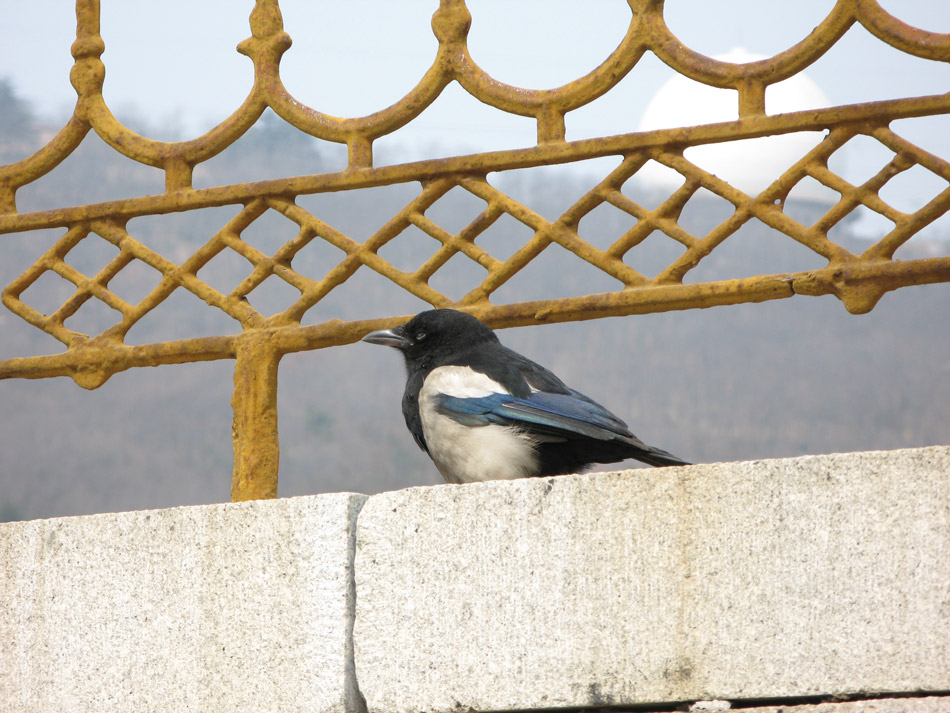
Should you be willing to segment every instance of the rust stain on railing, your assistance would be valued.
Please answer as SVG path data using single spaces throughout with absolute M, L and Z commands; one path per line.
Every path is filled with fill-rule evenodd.
M 276 0 L 258 0 L 250 18 L 251 36 L 237 47 L 255 64 L 254 86 L 245 101 L 227 120 L 197 139 L 167 144 L 131 132 L 111 112 L 102 95 L 104 43 L 99 33 L 99 0 L 78 0 L 71 81 L 79 97 L 71 119 L 47 145 L 23 161 L 0 167 L 0 234 L 63 227 L 68 231 L 1 293 L 8 310 L 66 345 L 63 353 L 0 361 L 0 378 L 72 377 L 82 388 L 97 388 L 113 374 L 134 367 L 226 358 L 235 359 L 233 500 L 276 496 L 278 462 L 276 384 L 279 360 L 286 353 L 355 342 L 368 331 L 400 323 L 407 315 L 377 315 L 364 320 L 301 326 L 303 315 L 361 268 L 371 270 L 432 305 L 468 310 L 496 328 L 769 300 L 801 295 L 835 295 L 853 313 L 869 312 L 884 293 L 904 286 L 950 281 L 950 256 L 897 262 L 892 255 L 905 242 L 950 209 L 950 164 L 892 132 L 890 122 L 904 118 L 950 114 L 950 94 L 918 97 L 767 116 L 765 88 L 799 73 L 823 55 L 856 23 L 899 52 L 934 61 L 950 62 L 950 36 L 914 28 L 889 15 L 873 0 L 841 0 L 807 38 L 773 58 L 741 64 L 718 61 L 694 52 L 676 39 L 663 20 L 663 0 L 630 0 L 631 23 L 620 45 L 592 72 L 553 90 L 527 90 L 496 81 L 473 61 L 466 42 L 472 18 L 463 0 L 442 0 L 431 21 L 440 48 L 431 67 L 408 95 L 382 111 L 358 118 L 336 118 L 298 102 L 283 86 L 279 72 L 281 57 L 290 45 Z M 633 133 L 571 142 L 565 141 L 565 115 L 612 90 L 648 50 L 684 76 L 711 86 L 735 91 L 739 118 L 730 122 Z M 374 167 L 372 143 L 415 119 L 453 81 L 486 105 L 537 121 L 536 147 Z M 252 127 L 268 106 L 287 122 L 314 137 L 348 146 L 349 166 L 340 172 L 196 189 L 191 185 L 194 167 L 225 150 Z M 16 191 L 48 173 L 75 150 L 90 130 L 123 156 L 165 172 L 165 193 L 24 214 L 16 210 Z M 754 218 L 827 259 L 827 267 L 811 271 L 688 284 L 683 279 L 728 237 Z M 686 148 L 805 131 L 826 131 L 826 137 L 757 196 L 747 194 L 684 158 Z M 616 155 L 623 161 L 556 220 L 547 220 L 488 182 L 489 172 L 578 161 Z M 506 304 L 491 303 L 493 294 L 553 243 L 622 283 L 617 292 Z M 418 181 L 423 189 L 372 236 L 359 242 L 294 203 L 297 196 Z M 133 346 L 123 343 L 129 329 L 181 288 L 237 320 L 243 333 Z M 142 244 L 126 227 L 131 218 L 228 205 L 240 206 L 240 212 L 184 261 L 175 262 Z M 895 153 L 893 160 L 860 186 L 851 184 L 828 168 L 829 157 L 857 135 L 875 140 Z M 949 186 L 914 213 L 901 213 L 886 203 L 878 193 L 892 178 L 917 165 L 938 176 Z M 683 175 L 684 184 L 652 211 L 638 204 L 620 190 L 650 159 Z M 827 233 L 861 205 L 894 222 L 894 227 L 858 255 L 831 241 Z M 797 183 L 812 178 L 842 196 L 815 224 L 805 226 L 784 213 L 785 201 Z M 733 205 L 733 215 L 705 235 L 693 235 L 677 222 L 686 203 L 702 187 Z M 630 215 L 636 224 L 604 250 L 577 235 L 580 220 L 605 202 Z M 651 279 L 623 260 L 627 252 L 657 230 L 682 246 L 685 252 Z M 437 249 L 416 271 L 400 271 L 378 253 L 411 225 L 432 237 Z M 485 209 L 457 234 L 444 230 L 425 213 L 456 187 L 486 202 Z M 245 243 L 241 234 L 269 210 L 280 213 L 299 227 L 299 233 L 270 256 Z M 488 273 L 456 302 L 429 285 L 431 277 L 460 252 Z M 503 261 L 474 242 L 504 214 L 529 227 L 535 236 Z M 230 249 L 251 265 L 249 275 L 226 295 L 196 275 L 211 259 Z M 111 280 L 136 260 L 161 273 L 160 283 L 132 305 L 108 289 Z M 48 271 L 75 285 L 73 295 L 48 315 L 27 304 L 22 294 Z M 95 235 L 115 246 L 119 253 L 95 275 L 83 275 L 63 259 L 80 242 Z M 326 241 L 345 255 L 323 278 L 316 279 L 292 268 L 293 257 L 311 241 Z M 246 298 L 269 277 L 279 278 L 300 293 L 284 311 L 265 317 Z M 90 300 L 98 300 L 119 313 L 119 320 L 97 336 L 70 330 L 64 322 Z

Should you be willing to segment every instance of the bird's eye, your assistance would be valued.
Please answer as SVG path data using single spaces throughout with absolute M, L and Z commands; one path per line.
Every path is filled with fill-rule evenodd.
M 415 335 L 415 341 L 421 341 L 425 339 L 427 335 L 426 336 L 426 332 L 422 331 L 417 331 Z

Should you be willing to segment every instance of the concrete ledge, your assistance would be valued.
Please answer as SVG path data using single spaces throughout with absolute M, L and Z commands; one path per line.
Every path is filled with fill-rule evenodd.
M 889 698 L 844 702 L 833 702 L 803 705 L 789 705 L 746 708 L 742 709 L 742 713 L 946 713 L 950 712 L 950 697 L 924 697 L 920 698 Z
M 899 691 L 947 691 L 950 679 L 950 449 L 942 448 L 866 453 L 404 490 L 370 497 L 360 514 L 355 561 L 357 608 L 354 633 L 356 672 L 370 711 L 407 713 L 471 709 L 489 711 L 644 704 L 707 699 L 750 699 Z
M 892 697 L 859 700 L 843 702 L 827 702 L 806 704 L 796 703 L 780 705 L 741 707 L 741 713 L 950 713 L 950 696 Z M 693 713 L 721 713 L 733 710 L 728 701 L 701 701 L 677 706 L 677 710 L 687 711 Z M 658 713 L 655 709 L 651 711 L 642 710 L 642 713 Z M 664 713 L 668 712 L 670 708 L 665 708 Z
M 880 452 L 467 485 L 416 488 L 369 497 L 347 494 L 0 524 L 0 712 L 167 711 L 288 711 L 397 713 L 670 706 L 700 700 L 794 699 L 868 693 L 946 693 L 950 688 L 950 447 Z M 949 697 L 842 703 L 780 709 L 805 713 L 950 713 Z
M 262 502 L 193 507 L 7 524 L 0 527 L 0 712 L 95 711 L 354 711 L 360 707 L 352 673 L 350 626 L 352 616 L 351 555 L 356 516 L 364 496 L 345 494 Z

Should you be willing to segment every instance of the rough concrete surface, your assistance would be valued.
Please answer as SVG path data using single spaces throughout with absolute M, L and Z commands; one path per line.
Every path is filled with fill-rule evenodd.
M 349 628 L 352 618 L 351 549 L 356 517 L 364 495 L 333 495 L 4 524 L 0 528 L 0 712 L 93 711 L 358 711 L 359 697 L 353 685 Z
M 485 711 L 638 704 L 707 699 L 747 699 L 871 692 L 950 691 L 950 447 L 901 450 L 502 482 L 416 488 L 370 497 L 360 514 L 355 565 L 357 600 L 354 639 L 357 678 L 371 712 L 402 713 L 472 709 Z
M 741 709 L 742 713 L 950 713 L 950 697 L 931 697 L 917 698 L 888 698 L 841 702 L 829 702 L 817 704 L 771 706 L 747 708 Z

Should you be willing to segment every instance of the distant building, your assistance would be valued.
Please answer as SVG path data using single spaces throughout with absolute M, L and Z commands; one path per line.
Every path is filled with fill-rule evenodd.
M 798 132 L 790 134 L 714 144 L 687 149 L 684 156 L 695 164 L 725 180 L 735 187 L 752 196 L 757 195 L 823 139 L 822 132 Z M 735 91 L 714 88 L 677 74 L 665 83 L 650 101 L 638 127 L 642 131 L 738 120 L 738 99 Z M 816 83 L 803 72 L 766 89 L 766 108 L 770 115 L 830 106 L 829 100 Z M 838 200 L 838 194 L 811 179 L 800 182 L 792 191 L 787 202 L 802 203 L 807 213 L 816 212 L 815 220 Z M 650 162 L 639 171 L 634 179 L 644 193 L 661 193 L 668 195 L 682 184 L 682 177 L 670 169 L 654 162 Z M 746 63 L 767 58 L 737 48 L 714 59 L 735 63 Z

